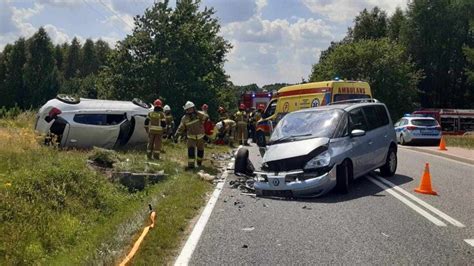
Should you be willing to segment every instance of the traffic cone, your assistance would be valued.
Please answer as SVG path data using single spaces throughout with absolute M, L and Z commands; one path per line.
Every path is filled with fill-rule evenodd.
M 425 167 L 421 180 L 421 182 L 418 188 L 417 188 L 413 191 L 420 193 L 433 195 L 437 195 L 437 191 L 436 193 L 432 188 L 431 184 L 431 180 L 429 168 L 429 163 L 426 163 Z
M 447 151 L 446 144 L 446 143 L 443 136 L 442 135 L 439 146 L 439 150 L 446 151 Z

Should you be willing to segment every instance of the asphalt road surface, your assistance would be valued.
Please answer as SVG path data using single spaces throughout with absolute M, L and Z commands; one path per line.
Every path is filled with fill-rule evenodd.
M 190 260 L 189 265 L 256 264 L 270 265 L 275 264 L 449 264 L 474 265 L 474 243 L 469 244 L 470 239 L 474 239 L 474 166 L 435 156 L 400 148 L 398 155 L 399 163 L 396 177 L 384 179 L 375 175 L 359 178 L 352 185 L 350 192 L 344 195 L 332 192 L 320 198 L 309 200 L 285 200 L 258 198 L 241 194 L 240 190 L 231 188 L 228 182 L 236 177 L 230 174 L 221 193 Z M 412 191 L 418 186 L 426 162 L 430 163 L 432 184 L 439 196 L 419 194 Z M 260 157 L 254 156 L 251 160 L 258 161 Z

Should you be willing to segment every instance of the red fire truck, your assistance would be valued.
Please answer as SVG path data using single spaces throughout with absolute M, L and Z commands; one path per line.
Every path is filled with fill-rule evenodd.
M 450 135 L 461 135 L 467 132 L 474 132 L 474 110 L 468 109 L 421 109 L 412 113 L 415 114 L 419 114 L 423 115 L 430 116 L 436 119 L 441 126 L 443 134 Z
M 248 109 L 253 108 L 251 107 L 258 108 L 256 107 L 260 105 L 258 104 L 263 104 L 265 108 L 272 97 L 272 93 L 270 92 L 257 92 L 247 91 L 241 95 L 240 103 L 243 103 L 246 107 Z

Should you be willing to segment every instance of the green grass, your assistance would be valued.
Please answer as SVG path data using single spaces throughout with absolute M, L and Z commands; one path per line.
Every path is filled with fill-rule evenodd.
M 146 220 L 148 203 L 152 203 L 157 211 L 157 226 L 149 235 L 144 246 L 145 253 L 140 253 L 137 257 L 137 262 L 149 263 L 168 262 L 178 246 L 189 219 L 196 215 L 206 198 L 206 193 L 212 189 L 212 185 L 199 179 L 194 172 L 184 172 L 183 167 L 186 162 L 186 150 L 184 145 L 166 144 L 162 161 L 157 161 L 158 165 L 146 163 L 144 149 L 117 152 L 118 162 L 114 165 L 121 170 L 151 172 L 163 169 L 167 175 L 166 179 L 135 193 L 131 193 L 120 184 L 111 182 L 108 177 L 87 167 L 86 161 L 96 153 L 92 151 L 59 151 L 53 148 L 39 145 L 40 139 L 36 136 L 31 128 L 34 118 L 34 113 L 24 113 L 14 118 L 0 119 L 0 265 L 25 264 L 116 264 L 128 250 L 134 238 L 141 230 Z M 207 150 L 207 154 L 226 151 L 227 148 L 221 147 Z M 212 170 L 210 162 L 206 161 L 205 165 Z
M 474 149 L 474 135 L 462 136 L 455 136 L 445 135 L 444 138 L 445 136 L 447 146 L 458 147 L 460 147 L 470 149 Z

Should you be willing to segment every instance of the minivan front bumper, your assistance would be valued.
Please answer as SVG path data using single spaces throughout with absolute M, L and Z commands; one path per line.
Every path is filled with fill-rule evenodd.
M 303 172 L 302 170 L 296 171 L 275 173 L 267 172 L 254 172 L 257 176 L 257 180 L 254 185 L 257 196 L 283 196 L 306 197 L 315 197 L 320 196 L 328 192 L 336 186 L 336 166 L 333 166 L 330 171 L 321 175 L 308 178 L 308 174 Z M 287 177 L 302 175 L 306 177 L 302 180 L 298 178 L 289 182 Z

